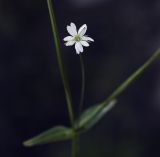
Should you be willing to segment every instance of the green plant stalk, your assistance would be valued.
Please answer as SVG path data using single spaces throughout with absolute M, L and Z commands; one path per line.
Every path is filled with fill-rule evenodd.
M 47 0 L 47 1 L 49 12 L 51 23 L 54 39 L 56 50 L 57 58 L 61 75 L 64 87 L 66 98 L 68 109 L 69 114 L 71 123 L 73 129 L 75 128 L 74 123 L 74 116 L 72 104 L 72 100 L 70 88 L 68 79 L 65 68 L 64 63 L 64 61 L 60 46 L 60 42 L 58 34 L 58 28 L 57 30 L 56 20 L 53 8 L 52 0 Z M 75 130 L 75 135 L 72 140 L 72 157 L 77 157 L 78 155 L 78 145 L 76 132 Z
M 116 98 L 124 91 L 135 81 L 146 71 L 144 70 L 147 70 L 151 64 L 153 64 L 156 60 L 160 59 L 160 49 L 158 49 L 143 65 L 137 70 L 126 80 L 108 97 L 103 103 L 103 106 L 105 106 L 112 100 Z
M 79 143 L 80 135 L 75 129 L 75 134 L 73 139 L 72 140 L 72 157 L 78 157 L 79 155 L 79 150 L 80 146 Z
M 47 1 L 49 12 L 51 23 L 54 39 L 56 51 L 58 63 L 59 65 L 60 72 L 62 79 L 64 87 L 68 109 L 69 114 L 72 127 L 74 126 L 74 117 L 72 104 L 72 100 L 70 88 L 68 79 L 64 64 L 64 61 L 60 46 L 60 42 L 58 34 L 58 30 L 57 28 L 55 14 L 53 8 L 52 0 L 47 0 Z
M 81 82 L 82 80 L 81 85 L 81 93 L 80 97 L 79 110 L 79 115 L 80 115 L 83 108 L 84 99 L 85 85 L 85 70 L 83 58 L 82 54 L 80 54 L 80 58 L 81 72 L 82 78 Z

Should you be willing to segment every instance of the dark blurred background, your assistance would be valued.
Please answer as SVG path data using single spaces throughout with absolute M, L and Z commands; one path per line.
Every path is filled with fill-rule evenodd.
M 60 124 L 69 126 L 69 121 L 64 93 L 56 58 L 46 0 L 0 0 L 0 96 L 0 156 L 5 157 L 70 157 L 70 142 L 63 142 L 31 148 L 24 148 L 21 142 L 47 129 Z M 85 108 L 86 108 L 104 100 L 111 92 L 149 57 L 160 45 L 160 0 L 54 0 L 54 6 L 57 18 L 58 26 L 67 69 L 69 73 L 75 110 L 78 105 L 81 76 L 79 62 L 79 57 L 75 52 L 74 47 L 65 47 L 62 39 L 67 36 L 66 25 L 73 21 L 79 27 L 86 22 L 88 26 L 87 34 L 96 40 L 89 48 L 86 48 L 83 54 L 85 60 L 86 72 Z M 86 134 L 82 136 L 81 145 L 81 156 L 88 157 L 147 157 L 160 156 L 160 70 L 160 61 L 149 68 L 143 76 L 126 91 L 122 94 L 116 107 L 104 117 L 102 121 Z

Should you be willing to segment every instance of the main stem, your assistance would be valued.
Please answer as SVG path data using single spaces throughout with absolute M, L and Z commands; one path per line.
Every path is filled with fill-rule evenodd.
M 72 140 L 72 157 L 78 157 L 79 153 L 79 133 L 77 132 L 75 132 L 75 134 Z
M 72 105 L 72 100 L 70 88 L 68 79 L 64 64 L 64 60 L 61 50 L 60 46 L 60 42 L 58 34 L 58 30 L 57 28 L 55 14 L 53 9 L 52 0 L 47 0 L 47 1 L 49 12 L 51 23 L 54 39 L 55 46 L 56 50 L 57 58 L 59 66 L 61 77 L 63 82 L 64 88 L 67 104 L 69 115 L 72 126 L 74 125 L 74 117 Z
M 74 121 L 74 114 L 72 104 L 72 100 L 70 88 L 68 79 L 64 64 L 64 59 L 61 50 L 60 46 L 60 42 L 58 34 L 58 30 L 57 28 L 55 14 L 53 8 L 52 0 L 47 0 L 47 1 L 49 12 L 51 23 L 54 39 L 56 51 L 57 57 L 58 62 L 61 76 L 63 82 L 64 88 L 67 104 L 67 106 L 69 114 L 71 124 L 73 129 L 76 130 L 75 128 Z M 79 148 L 78 139 L 78 135 L 75 130 L 75 135 L 72 140 L 72 157 L 77 157 L 78 155 L 78 146 Z

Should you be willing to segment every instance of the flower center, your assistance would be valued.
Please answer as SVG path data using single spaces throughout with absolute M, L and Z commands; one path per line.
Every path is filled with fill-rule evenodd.
M 81 40 L 81 37 L 78 35 L 77 34 L 74 38 L 74 40 L 78 42 L 79 41 Z

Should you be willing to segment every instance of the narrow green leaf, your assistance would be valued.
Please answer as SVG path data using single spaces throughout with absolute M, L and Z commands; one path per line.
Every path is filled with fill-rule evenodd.
M 145 71 L 146 70 L 156 61 L 159 59 L 160 59 L 160 49 L 159 49 L 154 53 L 153 54 L 142 66 L 141 66 L 131 75 L 119 86 L 118 87 L 115 91 L 114 89 L 114 92 L 104 101 L 103 102 L 104 108 L 106 104 L 114 99 L 118 99 L 116 98 L 124 91 L 134 82 L 142 75 Z
M 79 119 L 76 124 L 77 126 L 77 130 L 81 132 L 87 131 L 89 129 L 97 123 L 106 113 L 112 109 L 116 102 L 116 100 L 112 100 L 111 102 L 104 107 L 103 104 L 96 105 L 91 107 L 82 113 Z
M 110 95 L 107 99 L 100 104 L 96 106 L 92 107 L 85 111 L 84 112 L 80 117 L 80 119 L 76 122 L 77 130 L 79 130 L 81 132 L 87 131 L 89 129 L 97 123 L 105 114 L 106 113 L 113 107 L 116 102 L 115 99 L 124 91 L 137 79 L 157 60 L 160 59 L 160 49 L 158 49 L 142 66 L 138 69 L 127 79 Z
M 38 145 L 47 144 L 53 142 L 62 141 L 71 139 L 74 135 L 74 131 L 70 128 L 69 128 L 62 126 L 58 126 L 53 128 L 52 128 L 32 138 L 28 140 L 23 143 L 24 146 L 30 147 Z

